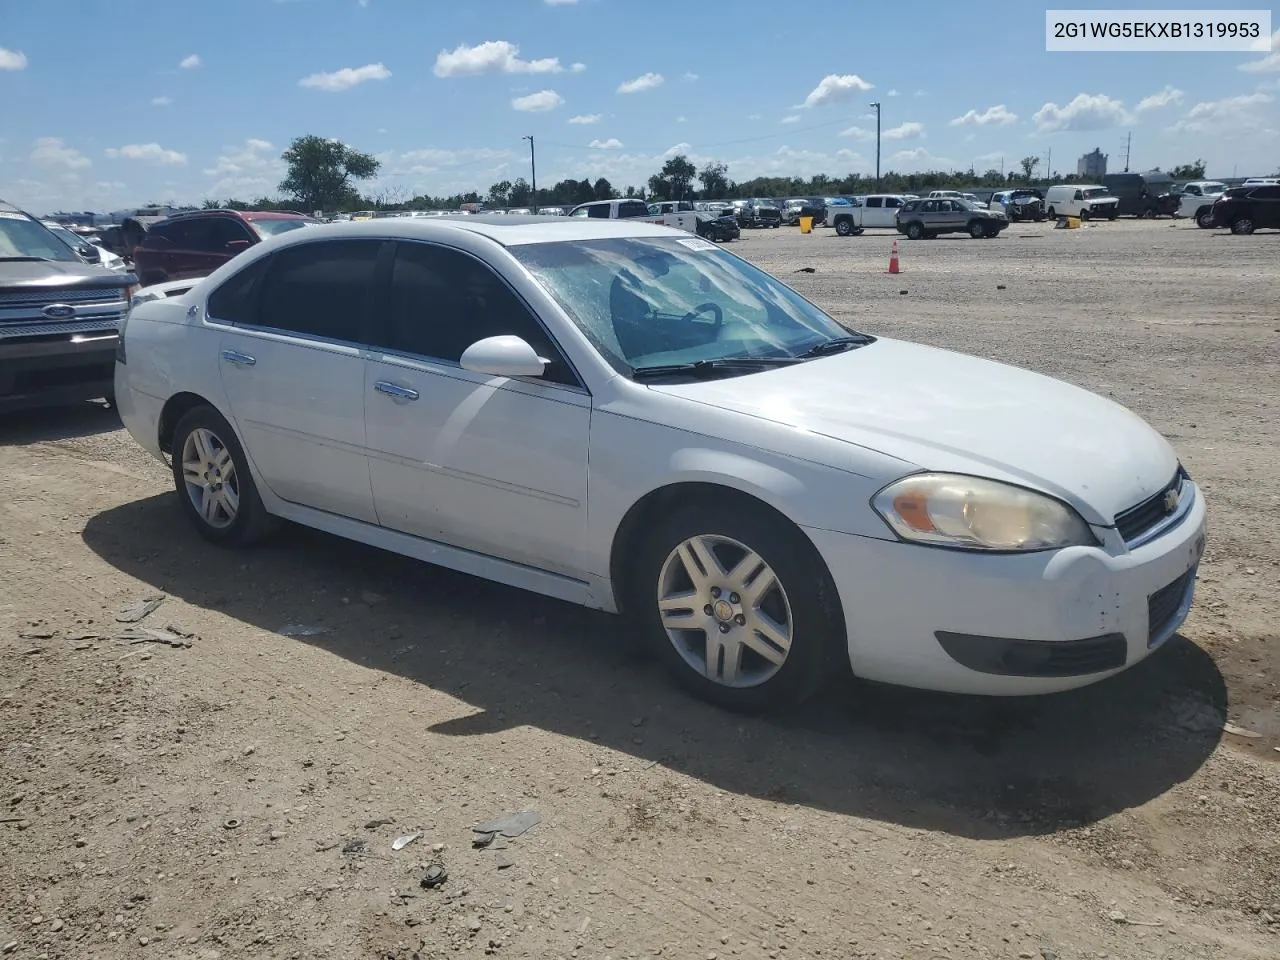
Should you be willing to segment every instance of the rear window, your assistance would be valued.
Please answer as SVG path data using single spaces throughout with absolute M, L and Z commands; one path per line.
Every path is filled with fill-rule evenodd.
M 305 218 L 265 218 L 261 219 L 252 219 L 248 221 L 251 227 L 263 238 L 288 232 L 316 222 Z
M 649 211 L 647 206 L 644 202 L 636 200 L 637 201 L 625 201 L 619 204 L 618 213 L 618 218 L 644 217 L 649 215 Z

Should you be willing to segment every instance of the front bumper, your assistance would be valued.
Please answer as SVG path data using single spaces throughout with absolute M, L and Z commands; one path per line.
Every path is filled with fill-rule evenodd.
M 851 667 L 862 678 L 926 689 L 984 695 L 1027 695 L 1067 690 L 1101 680 L 1146 658 L 1178 630 L 1191 606 L 1197 565 L 1204 549 L 1205 509 L 1199 490 L 1189 483 L 1195 498 L 1180 523 L 1138 548 L 1075 547 L 1028 555 L 982 555 L 805 528 L 833 574 L 844 610 Z
M 113 328 L 64 337 L 24 338 L 7 341 L 0 339 L 0 411 L 46 406 L 73 404 L 91 399 L 110 397 L 112 393 L 112 375 L 118 334 Z

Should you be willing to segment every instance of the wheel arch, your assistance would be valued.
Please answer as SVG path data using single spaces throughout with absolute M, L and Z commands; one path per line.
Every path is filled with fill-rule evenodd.
M 803 495 L 805 487 L 802 481 L 775 468 L 745 460 L 734 464 L 734 472 L 688 471 L 685 476 L 648 491 L 631 504 L 616 527 L 609 551 L 609 573 L 616 609 L 624 612 L 630 566 L 641 538 L 656 518 L 671 510 L 701 502 L 735 502 L 743 509 L 763 513 L 797 530 L 814 551 L 825 569 L 826 564 L 799 522 L 781 504 L 792 495 Z
M 201 395 L 191 392 L 184 391 L 175 394 L 166 401 L 159 417 L 157 427 L 157 438 L 160 451 L 172 455 L 173 435 L 178 423 L 187 412 L 199 406 L 206 405 L 217 410 L 216 404 Z

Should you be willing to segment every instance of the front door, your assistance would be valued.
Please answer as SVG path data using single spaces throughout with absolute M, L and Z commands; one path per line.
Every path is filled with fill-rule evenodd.
M 219 364 L 231 414 L 248 454 L 269 489 L 283 500 L 370 523 L 376 523 L 365 446 L 364 404 L 366 363 L 362 345 L 368 340 L 376 264 L 382 240 L 322 240 L 289 247 L 235 275 L 209 298 L 209 322 L 225 326 L 219 341 Z
M 460 250 L 403 240 L 397 246 L 390 287 L 382 308 L 364 384 L 367 434 L 373 493 L 380 524 L 392 529 L 569 576 L 589 573 L 581 556 L 586 510 L 590 398 L 564 357 L 529 309 L 488 266 Z M 550 363 L 543 378 L 496 378 L 462 369 L 457 363 L 463 351 L 478 339 L 505 334 L 521 335 Z

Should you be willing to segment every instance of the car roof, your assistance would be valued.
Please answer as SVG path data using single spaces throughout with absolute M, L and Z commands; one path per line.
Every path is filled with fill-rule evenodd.
M 536 243 L 626 238 L 690 237 L 690 232 L 647 222 L 639 218 L 601 219 L 530 215 L 494 215 L 478 214 L 420 218 L 387 218 L 376 220 L 333 223 L 313 230 L 293 231 L 272 239 L 276 247 L 325 238 L 385 237 L 441 241 L 453 234 L 466 234 L 482 236 L 507 247 Z
M 273 211 L 244 211 L 240 213 L 244 218 L 249 220 L 262 219 L 291 219 L 295 218 L 312 219 L 306 215 L 295 212 Z

